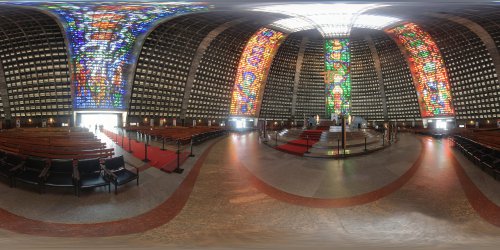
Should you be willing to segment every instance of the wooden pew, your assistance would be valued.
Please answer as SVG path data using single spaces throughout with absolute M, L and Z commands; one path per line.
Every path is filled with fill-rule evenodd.
M 23 155 L 54 159 L 77 159 L 100 158 L 112 157 L 114 153 L 114 149 L 106 149 L 106 144 L 100 141 L 94 134 L 82 129 L 73 130 L 66 128 L 29 128 L 27 129 L 15 129 L 4 131 L 0 133 L 0 150 Z

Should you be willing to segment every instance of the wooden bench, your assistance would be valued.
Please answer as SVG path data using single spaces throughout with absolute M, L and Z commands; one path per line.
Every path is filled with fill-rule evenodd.
M 33 128 L 27 129 L 15 129 L 4 131 L 0 133 L 0 150 L 27 156 L 32 156 L 53 159 L 78 159 L 103 158 L 112 157 L 114 154 L 114 148 L 106 149 L 106 143 L 101 142 L 94 134 L 84 130 L 79 129 L 73 130 L 66 128 L 41 128 L 37 129 Z

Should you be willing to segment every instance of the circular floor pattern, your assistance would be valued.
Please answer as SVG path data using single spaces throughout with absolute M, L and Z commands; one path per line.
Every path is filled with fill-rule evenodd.
M 63 237 L 98 237 L 122 235 L 142 232 L 146 235 L 156 235 L 159 231 L 166 239 L 188 237 L 196 237 L 204 227 L 217 227 L 227 234 L 230 227 L 242 227 L 245 220 L 249 226 L 245 231 L 252 230 L 253 223 L 269 223 L 273 221 L 265 218 L 274 214 L 275 220 L 292 219 L 286 211 L 296 206 L 279 205 L 283 210 L 269 210 L 262 207 L 262 202 L 275 204 L 276 200 L 288 199 L 287 196 L 296 199 L 287 201 L 305 209 L 299 209 L 308 218 L 319 211 L 340 212 L 347 208 L 321 208 L 327 210 L 309 210 L 303 206 L 324 207 L 339 206 L 326 203 L 310 205 L 310 200 L 315 198 L 308 197 L 306 201 L 298 199 L 289 193 L 278 192 L 276 188 L 271 188 L 251 173 L 240 161 L 239 156 L 229 138 L 223 138 L 214 142 L 205 150 L 181 184 L 166 201 L 150 211 L 135 217 L 109 222 L 97 223 L 69 224 L 38 221 L 19 216 L 0 208 L 0 227 L 14 232 L 44 236 Z M 346 198 L 340 207 L 358 205 L 351 209 L 363 211 L 357 215 L 348 213 L 343 220 L 354 220 L 357 216 L 362 220 L 388 221 L 384 217 L 399 216 L 397 220 L 411 220 L 407 223 L 419 223 L 421 215 L 411 217 L 411 213 L 421 214 L 426 211 L 431 216 L 457 222 L 466 220 L 483 228 L 489 228 L 474 218 L 466 204 L 475 202 L 470 199 L 464 203 L 464 195 L 454 172 L 449 170 L 455 164 L 445 152 L 444 146 L 436 142 L 430 142 L 423 138 L 423 150 L 415 164 L 398 179 L 374 194 L 366 194 L 366 198 L 353 197 L 353 202 Z M 270 213 L 256 221 L 247 221 L 254 212 Z M 385 214 L 381 217 L 376 208 L 382 206 L 391 211 L 395 211 L 396 215 Z M 190 224 L 189 231 L 183 232 L 178 226 Z M 465 212 L 454 215 L 450 208 Z M 406 217 L 400 217 L 402 210 L 409 212 Z M 359 221 L 350 226 L 364 224 Z M 373 225 L 375 230 L 382 225 Z M 440 168 L 432 170 L 435 164 Z M 253 190 L 251 195 L 243 195 Z M 350 232 L 358 230 L 351 227 Z M 164 234 L 168 230 L 171 234 Z M 231 194 L 228 198 L 225 193 Z M 439 146 L 439 151 L 434 150 Z M 448 196 L 450 191 L 453 196 Z M 443 207 L 449 204 L 449 208 Z M 204 222 L 199 221 L 202 217 Z M 296 218 L 302 220 L 306 218 Z
M 295 156 L 280 152 L 268 150 L 261 146 L 253 134 L 239 136 L 233 135 L 229 142 L 233 145 L 230 149 L 230 155 L 235 155 L 234 164 L 240 166 L 242 170 L 248 172 L 254 183 L 260 187 L 273 197 L 296 203 L 302 198 L 302 203 L 311 206 L 347 206 L 360 204 L 373 201 L 390 193 L 402 186 L 413 174 L 419 166 L 425 152 L 421 140 L 411 135 L 402 135 L 399 141 L 385 150 L 363 156 L 341 160 L 310 159 Z

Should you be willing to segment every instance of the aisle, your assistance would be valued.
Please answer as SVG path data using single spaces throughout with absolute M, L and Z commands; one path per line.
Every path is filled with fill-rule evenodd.
M 159 147 L 151 145 L 147 145 L 147 154 L 148 164 L 159 169 L 163 170 L 167 172 L 172 172 L 177 166 L 177 162 L 179 159 L 179 167 L 188 159 L 190 153 L 181 151 L 178 159 L 177 151 L 167 150 L 168 149 L 163 150 Z M 115 133 L 107 130 L 103 130 L 103 134 L 104 134 L 119 146 L 128 151 L 132 150 L 132 154 L 136 157 L 140 159 L 145 159 L 146 155 L 146 148 L 144 143 L 129 138 L 123 135 L 123 141 L 121 136 Z

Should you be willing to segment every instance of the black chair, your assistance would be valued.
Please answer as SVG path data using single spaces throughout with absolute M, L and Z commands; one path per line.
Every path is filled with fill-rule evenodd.
M 24 163 L 24 159 L 22 156 L 14 154 L 3 152 L 5 151 L 0 151 L 0 175 L 4 176 L 5 177 L 9 180 L 9 186 L 13 188 L 14 181 L 13 183 L 13 178 L 16 172 L 19 171 Z
M 47 159 L 38 158 L 32 157 L 28 157 L 22 166 L 21 171 L 16 171 L 15 176 L 15 180 L 14 185 L 16 185 L 16 182 L 19 181 L 30 184 L 38 186 L 39 192 L 42 193 L 42 186 L 43 180 L 48 170 Z
M 110 183 L 104 176 L 100 163 L 100 159 L 88 159 L 84 160 L 78 160 L 77 169 L 75 172 L 75 178 L 77 185 L 77 195 L 79 196 L 81 189 L 99 187 L 104 186 L 108 186 L 108 192 L 110 192 Z
M 50 166 L 48 172 L 43 181 L 44 186 L 59 187 L 71 187 L 74 189 L 75 195 L 78 195 L 78 190 L 75 179 L 76 173 L 76 169 L 73 165 L 73 160 L 69 159 L 70 160 L 64 159 L 55 159 L 50 161 Z
M 497 159 L 495 163 L 494 161 L 494 166 L 495 168 L 493 173 L 494 177 L 494 179 L 497 179 L 497 175 L 500 175 L 500 159 Z
M 0 150 L 0 175 L 1 175 L 9 179 L 9 183 L 10 182 L 10 178 L 9 176 L 10 172 L 10 168 L 9 167 L 5 165 L 6 152 Z
M 475 162 L 478 165 L 480 165 L 483 158 L 490 154 L 483 148 L 481 148 L 472 152 L 474 164 Z
M 491 155 L 488 155 L 484 157 L 481 163 L 481 166 L 484 171 L 485 167 L 487 170 L 494 170 L 495 168 L 495 163 L 498 159 Z
M 115 188 L 115 194 L 117 194 L 117 186 L 125 184 L 131 181 L 136 180 L 136 185 L 139 185 L 139 173 L 137 168 L 135 168 L 135 173 L 125 168 L 125 164 L 123 156 L 111 158 L 105 160 L 104 167 L 105 172 L 109 179 L 114 184 Z

